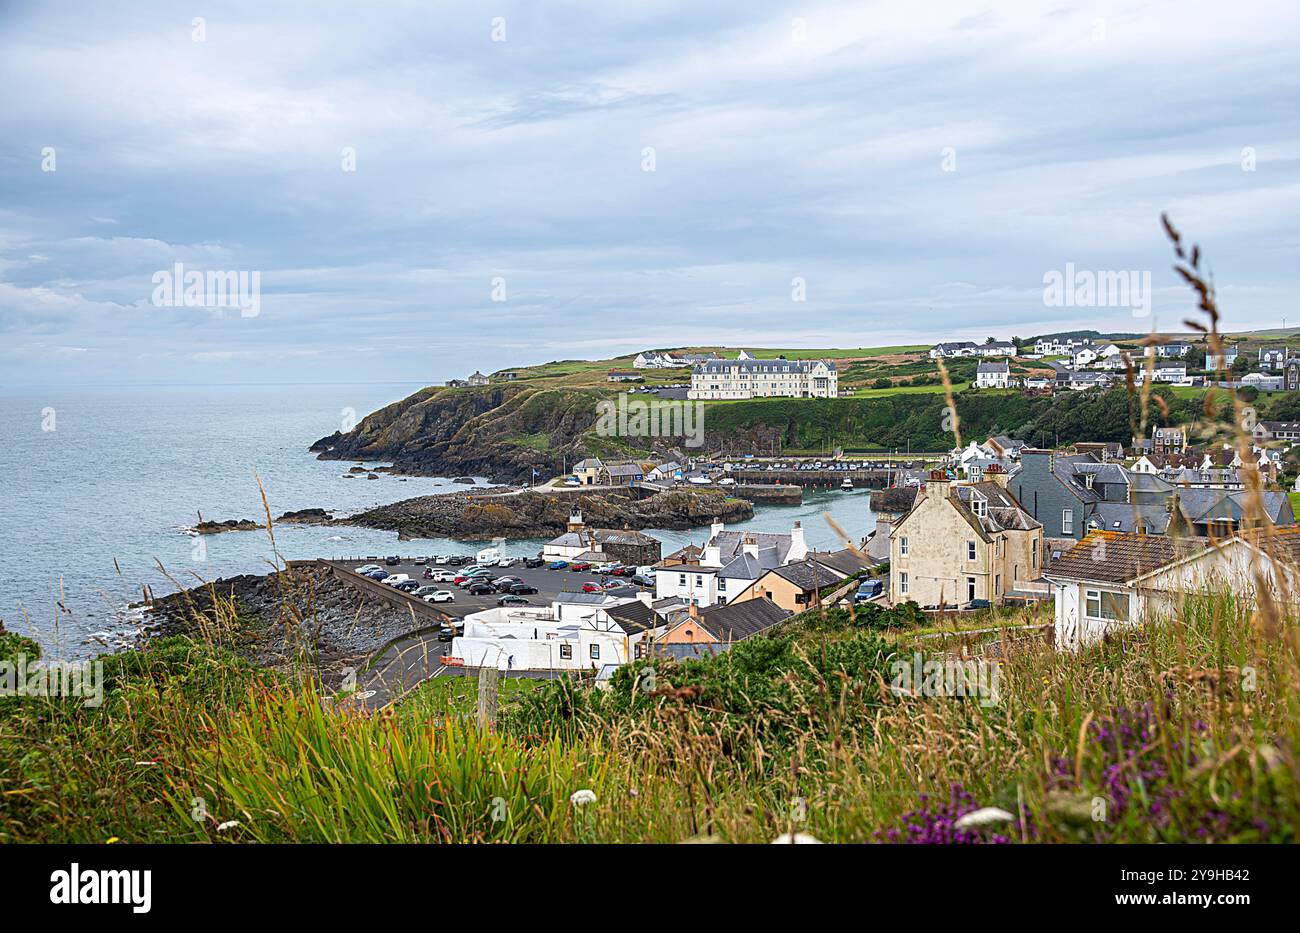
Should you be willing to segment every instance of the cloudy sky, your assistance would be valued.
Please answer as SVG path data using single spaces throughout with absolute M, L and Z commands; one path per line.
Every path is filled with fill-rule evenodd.
M 1230 323 L 1240 328 L 1300 324 L 1300 4 L 1281 2 L 1070 3 L 724 2 L 326 2 L 85 3 L 8 1 L 0 15 L 0 384 L 148 382 L 436 381 L 474 370 L 675 345 L 857 346 L 1032 334 L 1082 327 L 1128 331 L 1175 326 L 1190 310 L 1172 277 L 1157 218 L 1163 209 L 1206 249 Z M 1047 308 L 1042 278 L 1069 263 L 1082 270 L 1151 270 L 1155 289 L 1153 318 L 1122 308 Z M 180 263 L 188 270 L 260 273 L 259 313 L 157 302 L 154 275 Z

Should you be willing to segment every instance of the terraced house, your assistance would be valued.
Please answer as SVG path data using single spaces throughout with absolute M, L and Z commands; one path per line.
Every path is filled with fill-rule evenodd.
M 965 606 L 979 599 L 1001 604 L 1009 595 L 1039 594 L 1043 548 L 1043 526 L 1024 510 L 1007 488 L 1007 474 L 998 468 L 986 474 L 990 479 L 976 483 L 954 484 L 943 473 L 933 472 L 911 508 L 894 526 L 890 536 L 890 600 L 895 603 L 914 601 L 924 607 Z
M 749 359 L 707 361 L 693 368 L 691 387 L 687 395 L 691 399 L 743 399 L 762 397 L 838 398 L 838 374 L 835 363 L 823 360 L 791 360 L 780 358 L 769 360 Z

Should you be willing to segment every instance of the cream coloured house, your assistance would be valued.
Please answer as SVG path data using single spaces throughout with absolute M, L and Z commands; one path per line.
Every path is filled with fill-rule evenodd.
M 979 599 L 1000 604 L 1010 593 L 1038 592 L 1042 585 L 1035 583 L 1042 575 L 1043 529 L 1006 488 L 1007 475 L 1001 467 L 992 467 L 985 473 L 986 481 L 956 484 L 941 473 L 933 473 L 917 496 L 913 507 L 895 523 L 890 535 L 890 600 L 895 603 L 913 601 L 924 607 L 960 607 Z
M 822 360 L 793 360 L 779 359 L 762 359 L 712 360 L 697 365 L 693 370 L 691 387 L 688 393 L 689 399 L 745 399 L 757 397 L 787 397 L 838 398 L 838 373 L 834 363 Z

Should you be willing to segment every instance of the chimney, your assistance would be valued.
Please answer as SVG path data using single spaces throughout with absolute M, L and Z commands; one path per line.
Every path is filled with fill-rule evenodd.
M 742 546 L 742 550 L 743 554 L 754 557 L 758 557 L 758 544 L 756 539 L 752 534 L 746 536 Z
M 725 526 L 720 517 L 715 517 L 711 523 L 710 532 L 711 537 L 715 537 L 724 531 Z
M 652 606 L 654 595 L 650 590 L 642 590 L 637 593 L 637 599 L 648 607 Z
M 987 480 L 996 483 L 1001 489 L 1007 489 L 1009 478 L 1009 474 L 1001 465 L 993 464 L 985 471 L 984 475 Z
M 807 555 L 807 548 L 804 533 L 800 521 L 796 520 L 794 523 L 791 534 L 791 546 L 787 558 L 787 563 L 801 560 Z
M 700 616 L 699 607 L 696 601 L 692 600 L 688 606 L 688 614 L 691 619 L 699 620 Z
M 575 505 L 571 510 L 567 528 L 568 531 L 576 533 L 583 531 L 584 525 L 582 515 L 579 508 Z
M 939 499 L 948 498 L 950 494 L 951 483 L 945 471 L 940 470 L 932 470 L 926 483 L 926 497 L 933 497 Z

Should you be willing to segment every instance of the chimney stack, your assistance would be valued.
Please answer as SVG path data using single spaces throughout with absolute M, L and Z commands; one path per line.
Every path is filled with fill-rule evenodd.
M 688 606 L 688 614 L 691 619 L 698 620 L 700 616 L 699 607 L 697 601 L 691 600 Z
M 798 561 L 803 559 L 807 553 L 807 547 L 803 530 L 800 521 L 796 520 L 793 525 L 791 536 L 791 546 L 787 558 L 787 563 Z

